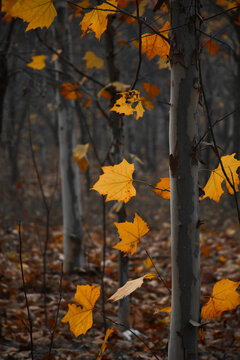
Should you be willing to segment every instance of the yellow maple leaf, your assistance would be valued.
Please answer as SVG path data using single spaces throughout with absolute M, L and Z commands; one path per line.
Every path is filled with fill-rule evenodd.
M 149 60 L 153 59 L 157 55 L 166 60 L 168 56 L 170 47 L 169 43 L 163 39 L 163 38 L 156 34 L 147 33 L 142 35 L 142 53 L 145 53 Z M 170 23 L 167 21 L 164 25 L 159 31 L 161 31 L 168 30 L 170 27 Z M 166 38 L 168 38 L 168 34 L 167 31 L 162 33 Z
M 132 222 L 114 223 L 118 230 L 119 236 L 122 240 L 112 248 L 114 248 L 120 250 L 125 253 L 126 256 L 128 252 L 132 255 L 136 252 L 138 243 L 139 243 L 141 237 L 145 235 L 149 230 L 147 223 L 140 217 L 139 217 L 137 213 L 135 213 L 134 221 Z
M 61 96 L 63 96 L 65 100 L 66 99 L 71 100 L 75 100 L 84 96 L 80 91 L 79 93 L 79 86 L 77 82 L 72 82 L 74 83 L 68 82 L 66 82 L 57 86 L 60 88 L 62 88 L 60 92 Z
M 2 0 L 2 11 L 7 13 L 8 16 L 21 18 L 24 21 L 29 23 L 26 30 L 27 31 L 31 29 L 35 29 L 39 27 L 41 28 L 45 27 L 49 28 L 57 14 L 57 13 L 52 0 Z
M 134 196 L 136 195 L 136 191 L 132 184 L 133 180 L 132 175 L 134 171 L 134 164 L 130 164 L 124 159 L 120 164 L 112 166 L 106 166 L 102 167 L 104 174 L 100 175 L 99 179 L 95 184 L 92 189 L 97 191 L 103 195 L 107 195 L 106 201 L 117 200 L 118 202 L 123 201 L 126 203 Z
M 212 294 L 208 302 L 203 305 L 201 312 L 202 319 L 219 318 L 223 312 L 228 310 L 235 309 L 240 303 L 240 294 L 236 291 L 240 283 L 240 282 L 235 282 L 228 279 L 223 279 L 214 284 Z
M 153 190 L 153 192 L 165 199 L 170 199 L 170 178 L 168 177 L 162 177 L 164 178 L 160 178 L 160 182 L 157 183 L 155 187 L 157 188 Z
M 76 162 L 81 170 L 84 171 L 86 171 L 88 167 L 87 152 L 89 147 L 89 143 L 85 144 L 81 144 L 77 145 L 73 151 L 74 154 L 73 157 L 74 162 Z
M 226 179 L 221 167 L 220 163 L 217 168 L 211 171 L 211 175 L 204 189 L 205 195 L 201 197 L 201 200 L 208 197 L 217 202 L 219 202 L 221 195 L 225 192 L 222 188 L 222 182 L 225 181 L 228 190 L 230 194 L 233 194 L 233 190 Z M 236 172 L 240 164 L 240 160 L 234 159 L 235 153 L 231 155 L 221 156 L 221 160 L 226 173 L 229 179 L 234 185 L 236 191 L 239 191 L 238 187 L 240 182 L 238 174 Z
M 38 55 L 36 56 L 32 56 L 32 61 L 28 63 L 27 62 L 27 66 L 36 70 L 41 70 L 46 66 L 45 61 L 45 55 Z
M 103 34 L 107 27 L 108 19 L 107 20 L 108 15 L 112 14 L 116 12 L 116 8 L 114 8 L 111 4 L 115 6 L 117 6 L 117 0 L 109 0 L 108 3 L 104 3 L 98 6 L 97 6 L 91 11 L 85 14 L 81 22 L 80 23 L 82 31 L 82 36 L 83 36 L 88 32 L 94 32 L 97 39 L 100 40 L 102 34 Z
M 76 306 L 75 304 L 68 304 L 68 308 L 69 308 L 67 313 L 61 321 L 65 323 L 69 322 L 70 329 L 74 334 L 77 337 L 82 334 L 84 334 L 91 328 L 93 323 L 93 319 L 92 315 L 95 304 L 100 295 L 100 287 L 95 287 L 95 285 L 89 286 L 91 285 L 78 285 L 76 293 L 74 299 L 80 306 Z
M 87 60 L 86 61 L 86 68 L 89 69 L 94 68 L 94 67 L 98 69 L 103 69 L 104 65 L 104 60 L 101 58 L 95 55 L 94 52 L 90 51 L 87 51 L 84 56 L 83 59 Z
M 124 286 L 123 286 L 116 291 L 108 300 L 110 301 L 110 300 L 114 302 L 119 300 L 127 296 L 133 292 L 138 288 L 142 286 L 144 278 L 149 279 L 151 279 L 156 276 L 152 273 L 148 273 L 141 277 L 134 280 L 127 281 Z
M 101 347 L 101 349 L 100 353 L 97 358 L 97 360 L 101 360 L 104 352 L 106 348 L 107 344 L 106 346 L 106 343 L 110 335 L 114 332 L 114 328 L 110 328 L 108 329 L 107 329 L 103 343 Z
M 151 101 L 154 97 L 159 96 L 159 87 L 157 85 L 148 83 L 149 82 L 144 82 L 142 85 L 142 86 L 144 90 L 148 95 Z
M 119 93 L 120 97 L 121 98 L 117 99 L 114 105 L 110 110 L 110 111 L 114 111 L 118 113 L 128 115 L 126 116 L 133 115 L 135 112 L 136 120 L 138 120 L 140 116 L 141 117 L 142 117 L 145 110 L 144 109 L 142 105 L 142 103 L 143 99 L 141 98 L 140 93 L 138 90 L 130 90 L 128 91 Z

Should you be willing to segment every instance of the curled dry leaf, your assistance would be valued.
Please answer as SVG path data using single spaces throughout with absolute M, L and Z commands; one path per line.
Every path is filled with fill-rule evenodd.
M 134 280 L 129 280 L 131 281 L 126 282 L 126 284 L 117 290 L 108 300 L 110 301 L 110 300 L 114 302 L 119 300 L 129 295 L 133 292 L 138 288 L 142 286 L 144 278 L 149 279 L 151 279 L 156 276 L 152 273 L 148 273 L 143 276 Z
M 87 152 L 89 147 L 89 143 L 85 144 L 86 145 L 81 144 L 77 145 L 73 151 L 73 158 L 74 162 L 76 162 L 81 170 L 84 171 L 86 171 L 88 167 Z

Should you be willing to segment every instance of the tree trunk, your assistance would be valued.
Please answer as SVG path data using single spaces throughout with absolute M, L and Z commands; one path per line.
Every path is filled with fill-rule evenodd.
M 84 249 L 82 225 L 81 193 L 79 169 L 77 165 L 73 160 L 73 150 L 76 146 L 77 142 L 76 135 L 76 124 L 73 112 L 73 104 L 70 100 L 65 102 L 60 100 L 59 90 L 56 90 L 56 102 L 58 106 L 57 114 L 58 118 L 58 129 L 60 152 L 61 185 L 62 193 L 63 216 L 64 238 L 64 272 L 71 273 L 75 267 L 84 267 Z M 59 21 L 58 27 L 57 40 L 62 39 L 63 43 L 60 47 L 64 49 L 64 55 L 71 59 L 71 54 L 69 48 L 71 40 L 69 34 L 69 29 L 67 15 L 67 9 L 63 8 L 59 11 L 58 21 Z M 58 73 L 60 68 L 57 60 L 56 63 L 56 79 L 58 82 Z
M 123 156 L 123 116 L 116 113 L 110 112 L 110 125 L 112 129 L 113 141 L 113 145 L 112 152 L 115 164 L 119 164 L 122 160 Z M 114 58 L 115 57 L 114 50 L 114 31 L 111 20 L 110 18 L 109 20 L 105 38 L 106 39 L 107 65 L 109 76 L 110 82 L 119 81 L 119 74 L 118 70 L 115 65 Z M 129 320 L 130 314 L 129 297 L 125 297 L 119 301 L 118 314 L 118 320 L 120 324 L 124 325 L 125 329 L 130 327 Z M 124 256 L 124 255 L 120 250 L 118 256 L 118 282 L 120 288 L 128 281 L 128 256 Z M 123 204 L 121 209 L 118 213 L 118 222 L 122 222 L 126 221 L 125 205 Z M 113 106 L 116 100 L 116 95 L 114 91 L 111 101 Z
M 198 355 L 197 345 L 198 339 L 198 327 L 194 326 L 192 321 L 199 322 L 200 298 L 200 275 L 198 213 L 198 162 L 196 158 L 195 146 L 198 133 L 196 115 L 199 96 L 199 79 L 197 61 L 199 46 L 197 28 L 199 24 L 198 16 L 199 4 L 198 0 L 171 0 L 171 28 L 177 30 L 172 30 L 170 36 L 171 48 L 170 55 L 172 68 L 171 73 L 170 143 L 171 206 L 172 276 L 172 304 L 169 349 L 169 360 L 197 359 Z

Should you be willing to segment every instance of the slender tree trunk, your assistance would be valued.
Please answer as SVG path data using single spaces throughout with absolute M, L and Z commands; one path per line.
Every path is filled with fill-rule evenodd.
M 197 60 L 199 48 L 197 27 L 199 22 L 198 18 L 199 0 L 171 0 L 171 28 L 177 30 L 172 30 L 170 35 L 171 49 L 171 92 L 170 125 L 170 166 L 171 188 L 171 234 L 172 248 L 171 252 L 172 258 L 172 304 L 169 349 L 169 360 L 197 359 L 198 355 L 197 345 L 198 341 L 198 327 L 194 326 L 192 321 L 199 322 L 200 298 L 200 274 L 198 216 L 198 162 L 196 158 L 195 147 L 198 132 L 196 115 L 199 96 L 199 85 Z
M 75 267 L 84 267 L 84 249 L 82 225 L 81 191 L 79 169 L 77 165 L 73 160 L 73 150 L 76 146 L 77 142 L 76 135 L 76 124 L 73 112 L 73 105 L 71 101 L 66 102 L 60 99 L 59 91 L 57 89 L 56 94 L 56 100 L 58 107 L 57 113 L 58 117 L 58 129 L 60 152 L 61 185 L 62 193 L 63 215 L 64 239 L 64 272 L 71 273 Z M 59 10 L 57 40 L 64 38 L 63 39 L 62 47 L 66 56 L 71 59 L 71 53 L 70 44 L 71 40 L 69 32 L 69 28 L 66 8 L 63 8 Z M 55 62 L 56 75 L 56 79 L 58 82 L 58 72 L 60 68 L 58 61 Z
M 116 113 L 111 113 L 110 125 L 112 129 L 113 139 L 113 147 L 112 154 L 113 152 L 114 163 L 117 164 L 121 162 L 123 157 L 123 116 Z M 114 30 L 112 24 L 111 19 L 109 19 L 108 25 L 105 37 L 106 40 L 107 64 L 110 82 L 119 81 L 119 72 L 115 65 L 114 58 Z M 118 279 L 119 287 L 122 287 L 128 280 L 128 256 L 123 256 L 123 252 L 119 251 L 118 256 Z M 129 323 L 130 309 L 129 302 L 129 297 L 125 297 L 119 301 L 118 313 L 118 319 L 119 323 L 124 325 L 126 329 L 131 325 Z M 123 204 L 121 209 L 118 214 L 118 222 L 124 222 L 126 219 L 125 205 Z M 115 94 L 114 93 L 111 100 L 113 105 L 116 99 Z

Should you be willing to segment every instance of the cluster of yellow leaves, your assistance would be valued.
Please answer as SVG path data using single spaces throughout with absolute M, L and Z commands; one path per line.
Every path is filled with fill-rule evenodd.
M 45 61 L 45 57 L 46 59 L 45 55 L 38 55 L 36 56 L 32 56 L 32 61 L 28 63 L 27 62 L 27 66 L 36 70 L 41 70 L 46 66 Z
M 120 250 L 125 253 L 126 256 L 128 252 L 132 255 L 136 252 L 138 243 L 139 243 L 141 237 L 145 235 L 149 230 L 147 223 L 139 217 L 137 213 L 135 213 L 135 217 L 133 222 L 128 222 L 126 221 L 122 223 L 114 223 L 118 230 L 119 236 L 122 240 L 112 248 L 114 248 Z
M 106 166 L 102 167 L 103 173 L 99 178 L 99 179 L 95 184 L 92 189 L 98 191 L 102 195 L 107 195 L 106 201 L 117 200 L 118 202 L 123 201 L 126 203 L 134 196 L 136 195 L 136 191 L 132 184 L 133 180 L 132 175 L 134 171 L 134 164 L 130 164 L 124 159 L 120 164 L 112 166 Z
M 226 179 L 221 167 L 220 163 L 216 169 L 212 170 L 211 175 L 206 185 L 203 189 L 205 193 L 201 199 L 208 197 L 217 202 L 219 202 L 221 196 L 224 192 L 222 185 L 223 181 L 225 181 L 226 186 L 229 193 L 233 195 L 233 190 Z M 234 154 L 221 157 L 222 163 L 227 176 L 234 186 L 235 190 L 239 191 L 239 183 L 240 181 L 237 172 L 236 172 L 240 165 L 240 160 L 234 159 L 235 153 Z
M 82 144 L 77 145 L 73 151 L 74 155 L 73 156 L 73 160 L 77 163 L 79 167 L 82 171 L 86 171 L 88 167 L 87 152 L 89 147 L 89 143 L 88 143 L 84 145 Z
M 93 323 L 93 319 L 92 315 L 95 304 L 100 295 L 100 287 L 95 287 L 93 284 L 92 286 L 88 285 L 84 285 L 80 286 L 78 284 L 76 293 L 74 299 L 80 306 L 76 306 L 75 304 L 68 304 L 68 312 L 61 321 L 65 323 L 69 322 L 70 329 L 74 334 L 77 337 L 82 334 L 84 334 L 91 328 Z
M 61 96 L 63 96 L 65 100 L 66 99 L 71 100 L 75 100 L 84 96 L 78 89 L 79 87 L 77 82 L 66 82 L 58 86 L 59 88 L 63 88 L 62 89 L 60 92 Z
M 228 279 L 223 279 L 219 281 L 214 285 L 212 293 L 208 302 L 203 305 L 201 312 L 201 316 L 203 320 L 205 319 L 218 318 L 221 316 L 222 312 L 236 308 L 240 303 L 240 294 L 236 291 L 240 284 L 240 282 L 235 282 Z
M 107 27 L 108 19 L 108 15 L 112 14 L 116 12 L 116 8 L 113 6 L 117 6 L 117 0 L 109 0 L 108 3 L 104 3 L 95 7 L 93 10 L 85 14 L 81 22 L 80 23 L 82 32 L 82 36 L 83 36 L 88 32 L 94 32 L 97 39 L 100 40 L 100 39 L 102 35 L 105 31 Z
M 169 43 L 160 36 L 156 34 L 147 33 L 142 35 L 142 53 L 145 53 L 149 60 L 153 59 L 155 56 L 159 56 L 164 59 L 167 60 L 167 58 L 169 54 L 170 47 Z M 161 29 L 159 29 L 159 32 L 162 32 L 165 37 L 168 38 L 168 33 L 167 31 L 170 27 L 170 23 L 167 21 Z
M 26 30 L 27 31 L 31 29 L 35 29 L 39 27 L 41 28 L 45 27 L 49 28 L 57 14 L 57 13 L 52 0 L 2 0 L 2 4 L 1 11 L 6 13 L 7 16 L 16 17 L 20 18 L 24 21 L 29 23 Z
M 110 300 L 114 302 L 119 300 L 129 295 L 133 292 L 138 288 L 142 286 L 144 278 L 145 279 L 151 279 L 156 276 L 152 273 L 148 273 L 138 278 L 137 279 L 128 281 L 125 285 L 118 289 L 108 300 Z
M 141 117 L 143 116 L 144 110 L 143 106 L 142 105 L 142 99 L 138 90 L 130 90 L 126 92 L 119 93 L 120 98 L 116 101 L 114 105 L 110 110 L 118 113 L 127 115 L 127 116 L 135 114 L 137 120 Z
M 87 51 L 83 57 L 86 62 L 86 68 L 89 69 L 94 68 L 94 67 L 98 69 L 103 69 L 104 65 L 104 60 L 101 58 L 97 56 L 91 51 Z

